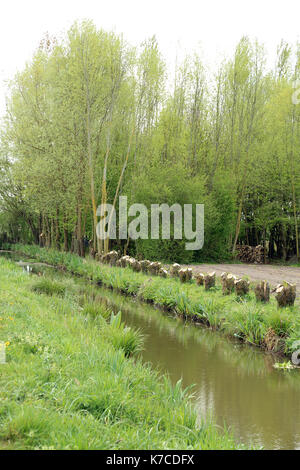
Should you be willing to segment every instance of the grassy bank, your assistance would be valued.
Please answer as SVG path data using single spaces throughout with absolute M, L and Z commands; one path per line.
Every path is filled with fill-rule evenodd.
M 140 335 L 121 324 L 119 316 L 111 317 L 105 307 L 82 301 L 83 294 L 72 278 L 60 280 L 30 276 L 10 262 L 0 257 L 0 341 L 6 343 L 6 364 L 0 364 L 0 449 L 186 449 L 229 449 L 236 448 L 232 438 L 226 433 L 222 434 L 211 424 L 196 425 L 196 415 L 180 385 L 172 387 L 169 380 L 160 376 L 137 358 L 130 357 L 140 348 Z
M 217 329 L 230 336 L 238 338 L 244 342 L 275 352 L 290 354 L 293 350 L 292 346 L 294 341 L 300 339 L 300 315 L 299 306 L 290 307 L 283 309 L 279 309 L 274 298 L 267 304 L 257 303 L 253 291 L 243 298 L 239 298 L 234 294 L 223 296 L 220 283 L 214 288 L 209 291 L 205 291 L 203 286 L 197 286 L 194 281 L 182 285 L 178 279 L 165 279 L 154 276 L 150 279 L 149 275 L 134 272 L 129 268 L 120 268 L 104 265 L 91 259 L 83 259 L 75 255 L 50 249 L 43 249 L 36 246 L 15 245 L 15 249 L 44 262 L 59 266 L 74 274 L 79 275 L 110 288 L 116 289 L 126 294 L 139 296 L 142 300 L 153 303 L 173 313 L 195 321 L 201 322 L 212 328 Z

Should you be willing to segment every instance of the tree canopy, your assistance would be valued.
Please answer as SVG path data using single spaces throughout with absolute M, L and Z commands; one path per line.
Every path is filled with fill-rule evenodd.
M 46 36 L 28 64 L 11 82 L 7 102 L 7 111 L 1 127 L 0 168 L 0 238 L 38 242 L 43 232 L 46 244 L 83 254 L 83 235 L 93 240 L 95 250 L 106 251 L 112 246 L 151 258 L 179 261 L 221 260 L 230 257 L 239 243 L 254 245 L 263 244 L 269 248 L 269 257 L 284 259 L 299 255 L 300 154 L 300 108 L 296 85 L 300 77 L 300 45 L 293 47 L 283 42 L 279 45 L 275 70 L 266 69 L 266 56 L 262 45 L 244 36 L 237 45 L 233 57 L 224 61 L 213 76 L 197 54 L 187 57 L 177 69 L 171 88 L 166 66 L 155 37 L 148 39 L 138 48 L 133 47 L 120 35 L 99 30 L 89 21 L 73 24 L 66 37 L 60 40 Z M 127 195 L 130 202 L 144 203 L 147 207 L 155 203 L 205 204 L 205 242 L 202 251 L 187 252 L 178 240 L 97 240 L 95 233 L 97 221 L 96 208 L 102 202 L 109 202 L 117 208 L 119 195 Z

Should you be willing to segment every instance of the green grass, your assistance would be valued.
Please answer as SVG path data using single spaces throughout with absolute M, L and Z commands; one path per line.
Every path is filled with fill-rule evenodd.
M 194 281 L 184 284 L 180 283 L 179 279 L 170 278 L 166 279 L 134 272 L 129 268 L 122 268 L 112 267 L 98 263 L 91 259 L 83 259 L 75 255 L 50 249 L 42 249 L 36 246 L 28 246 L 16 245 L 16 249 L 29 256 L 33 256 L 39 260 L 58 266 L 63 266 L 70 272 L 110 288 L 116 289 L 124 294 L 137 296 L 142 300 L 156 305 L 184 318 L 200 322 L 212 328 L 217 329 L 230 336 L 238 338 L 243 342 L 264 348 L 268 347 L 265 339 L 272 329 L 278 340 L 274 342 L 273 352 L 288 354 L 292 353 L 292 343 L 289 338 L 300 338 L 300 312 L 299 305 L 279 310 L 273 296 L 270 303 L 264 304 L 257 302 L 253 290 L 242 299 L 233 294 L 225 296 L 222 293 L 219 279 L 215 288 L 205 292 L 204 286 L 197 286 Z
M 110 318 L 111 314 L 111 311 L 107 309 L 104 309 L 103 306 L 95 302 L 88 302 L 84 305 L 82 313 L 87 316 L 89 316 L 94 319 L 100 316 L 106 320 Z
M 43 293 L 50 296 L 51 295 L 63 296 L 65 293 L 65 286 L 61 283 L 51 280 L 52 279 L 43 278 L 37 282 L 32 286 L 32 290 L 35 292 L 39 293 Z
M 179 382 L 174 388 L 168 378 L 159 375 L 137 357 L 131 358 L 142 348 L 142 338 L 139 332 L 127 328 L 121 321 L 121 314 L 109 316 L 107 307 L 99 305 L 95 316 L 94 310 L 83 302 L 81 288 L 71 279 L 57 281 L 65 288 L 63 296 L 48 292 L 38 293 L 33 287 L 41 284 L 36 276 L 29 276 L 11 262 L 0 258 L 0 341 L 9 343 L 6 349 L 7 364 L 0 364 L 0 449 L 236 449 L 236 445 L 227 431 L 222 432 L 210 423 L 197 424 L 197 418 L 187 392 L 183 390 Z

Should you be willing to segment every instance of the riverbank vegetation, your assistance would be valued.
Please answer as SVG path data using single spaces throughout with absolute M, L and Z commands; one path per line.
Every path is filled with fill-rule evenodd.
M 279 309 L 273 297 L 267 305 L 256 301 L 255 294 L 251 289 L 245 297 L 239 297 L 234 294 L 223 296 L 219 279 L 215 287 L 207 291 L 201 286 L 197 286 L 194 280 L 183 284 L 176 278 L 165 279 L 157 276 L 151 276 L 134 272 L 129 268 L 122 268 L 105 265 L 88 258 L 84 259 L 76 255 L 55 250 L 30 246 L 16 245 L 15 249 L 40 261 L 48 263 L 66 270 L 71 273 L 109 288 L 115 289 L 126 295 L 136 296 L 142 300 L 153 304 L 185 319 L 199 322 L 224 333 L 246 343 L 261 347 L 269 351 L 287 354 L 292 352 L 293 342 L 299 338 L 300 330 L 300 312 L 298 303 L 294 306 Z
M 89 21 L 74 25 L 63 38 L 53 38 L 46 36 L 25 68 L 15 76 L 10 85 L 7 101 L 7 113 L 1 129 L 0 166 L 0 242 L 15 241 L 39 243 L 83 255 L 83 236 L 92 240 L 93 248 L 99 252 L 109 250 L 109 241 L 103 242 L 95 238 L 96 208 L 101 202 L 113 204 L 118 210 L 118 196 L 126 194 L 129 203 L 143 203 L 149 208 L 153 203 L 205 204 L 205 243 L 202 251 L 185 251 L 185 240 L 110 240 L 110 246 L 144 258 L 188 262 L 229 259 L 239 243 L 265 246 L 271 259 L 299 259 L 300 119 L 299 92 L 294 85 L 300 77 L 300 49 L 281 41 L 274 69 L 268 69 L 263 45 L 244 37 L 239 42 L 232 57 L 226 58 L 212 75 L 198 54 L 191 54 L 178 65 L 175 77 L 167 76 L 165 62 L 155 38 L 148 39 L 138 48 L 134 48 L 119 35 L 99 30 Z
M 222 432 L 211 424 L 196 423 L 196 414 L 179 382 L 174 388 L 168 379 L 160 376 L 138 358 L 133 359 L 132 355 L 137 353 L 141 345 L 141 333 L 123 326 L 120 314 L 112 316 L 105 306 L 98 304 L 97 316 L 83 301 L 83 293 L 71 278 L 57 279 L 45 276 L 42 281 L 35 275 L 29 276 L 23 269 L 0 257 L 0 340 L 6 343 L 6 364 L 0 364 L 0 448 L 8 449 L 233 449 L 237 447 L 232 438 L 226 431 Z M 40 288 L 48 282 L 48 288 Z M 58 285 L 64 288 L 57 292 Z

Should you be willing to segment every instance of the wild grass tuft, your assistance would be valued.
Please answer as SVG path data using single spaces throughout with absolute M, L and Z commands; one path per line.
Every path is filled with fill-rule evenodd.
M 102 304 L 99 304 L 95 302 L 89 302 L 84 305 L 82 313 L 85 315 L 92 317 L 90 318 L 95 318 L 99 316 L 100 316 L 106 320 L 108 320 L 111 316 L 111 311 L 103 306 Z
M 34 283 L 35 284 L 31 287 L 33 291 L 41 294 L 45 294 L 50 296 L 53 295 L 62 296 L 65 294 L 66 286 L 61 283 L 50 279 L 44 278 Z
M 117 315 L 111 314 L 110 327 L 108 333 L 108 338 L 110 342 L 111 342 L 115 349 L 120 349 L 124 351 L 125 357 L 129 357 L 136 354 L 141 351 L 143 347 L 144 339 L 142 334 L 139 330 L 128 327 L 121 321 L 121 311 Z

